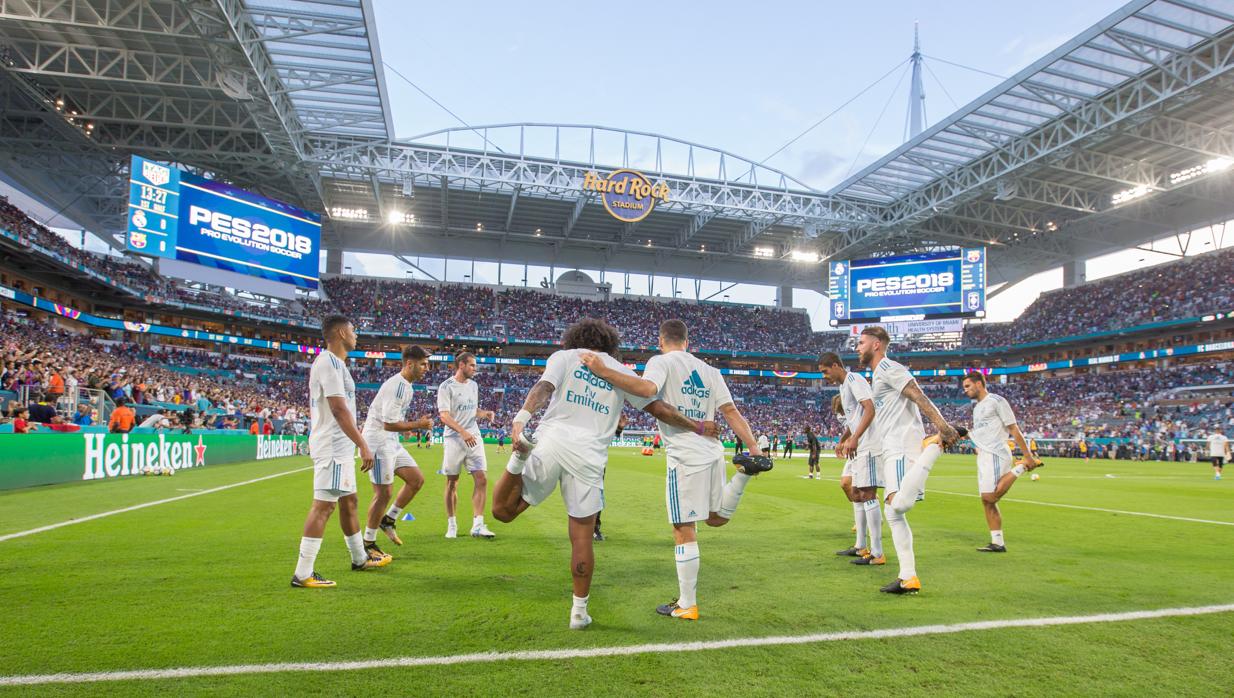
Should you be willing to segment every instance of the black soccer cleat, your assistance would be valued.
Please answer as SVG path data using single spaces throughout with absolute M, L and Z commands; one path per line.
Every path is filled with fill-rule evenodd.
M 835 555 L 840 556 L 856 557 L 860 557 L 862 549 L 854 546 L 839 551 L 835 551 Z
M 753 476 L 759 473 L 769 471 L 773 469 L 773 462 L 768 456 L 753 456 L 743 453 L 733 457 L 732 461 L 735 467 L 745 474 Z
M 898 595 L 909 594 L 914 594 L 920 591 L 921 586 L 919 581 L 915 576 L 907 580 L 896 579 L 879 590 L 883 593 L 896 594 Z
M 980 552 L 997 553 L 1004 553 L 1007 551 L 1005 545 L 990 543 L 983 547 L 975 549 Z

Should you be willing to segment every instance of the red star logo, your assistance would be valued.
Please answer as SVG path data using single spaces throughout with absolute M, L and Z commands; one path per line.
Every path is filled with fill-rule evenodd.
M 205 466 L 205 460 L 204 455 L 207 447 L 204 443 L 203 436 L 199 435 L 199 440 L 197 446 L 193 447 L 196 453 L 196 466 Z

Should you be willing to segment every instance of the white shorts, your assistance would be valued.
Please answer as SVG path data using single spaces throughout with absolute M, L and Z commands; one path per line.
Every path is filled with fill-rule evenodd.
M 355 463 L 354 457 L 344 458 L 314 458 L 314 499 L 329 502 L 335 502 L 342 497 L 355 494 L 356 490 Z
M 851 487 L 858 489 L 878 487 L 883 487 L 881 469 L 881 458 L 870 452 L 859 452 L 846 462 L 841 476 L 852 477 Z
M 725 481 L 726 465 L 725 458 L 721 457 L 709 465 L 687 466 L 668 458 L 666 476 L 666 503 L 668 519 L 671 524 L 680 524 L 694 522 L 708 519 L 710 514 L 719 510 Z
M 378 485 L 386 485 L 393 484 L 395 477 L 395 471 L 401 468 L 411 467 L 416 468 L 420 467 L 400 443 L 394 443 L 386 443 L 379 448 L 373 449 L 374 457 L 374 467 L 368 472 L 371 483 Z
M 899 491 L 901 482 L 905 474 L 915 465 L 916 457 L 905 454 L 885 453 L 880 456 L 883 475 L 883 485 L 886 497 Z
M 480 437 L 476 437 L 476 446 L 469 449 L 461 438 L 450 437 L 444 440 L 443 459 L 441 469 L 446 476 L 456 476 L 460 474 L 464 464 L 468 473 L 488 470 L 483 441 Z
M 568 515 L 575 518 L 585 518 L 600 512 L 604 507 L 604 490 L 602 486 L 589 485 L 576 477 L 563 467 L 554 454 L 554 443 L 543 437 L 528 458 L 522 475 L 523 481 L 522 499 L 532 506 L 540 504 L 560 485 L 561 495 Z
M 980 494 L 986 494 L 994 492 L 1001 477 L 1012 469 L 1012 456 L 1007 453 L 998 453 L 978 452 L 977 459 L 978 488 Z

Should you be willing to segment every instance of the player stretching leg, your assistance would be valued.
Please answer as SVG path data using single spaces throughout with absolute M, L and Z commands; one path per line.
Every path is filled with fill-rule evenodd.
M 309 445 L 314 467 L 314 498 L 305 522 L 298 560 L 291 583 L 292 587 L 323 588 L 335 586 L 335 582 L 321 577 L 315 570 L 315 561 L 320 548 L 326 525 L 337 504 L 340 511 L 339 519 L 351 557 L 353 570 L 364 570 L 389 564 L 389 557 L 371 558 L 364 548 L 358 519 L 355 474 L 355 448 L 359 448 L 363 472 L 373 468 L 374 457 L 356 424 L 355 386 L 345 362 L 347 354 L 356 347 L 356 334 L 352 323 L 344 316 L 330 315 L 323 320 L 322 329 L 327 348 L 312 363 L 309 380 L 311 427 Z
M 991 537 L 990 544 L 977 550 L 983 552 L 1006 552 L 998 502 L 1009 490 L 1020 475 L 1041 465 L 1021 432 L 1009 403 L 1002 396 L 988 392 L 983 373 L 973 371 L 964 377 L 963 386 L 964 393 L 974 401 L 972 427 L 968 434 L 976 449 L 979 489 Z M 1023 462 L 1012 467 L 1012 454 L 1006 445 L 1009 434 L 1024 454 Z
M 369 408 L 364 425 L 363 435 L 375 457 L 373 469 L 368 472 L 375 493 L 368 511 L 364 539 L 365 549 L 385 556 L 376 543 L 376 533 L 379 529 L 398 545 L 403 544 L 397 534 L 395 520 L 423 485 L 424 478 L 417 464 L 399 441 L 399 434 L 432 427 L 432 418 L 427 415 L 416 421 L 404 421 L 413 395 L 413 383 L 421 379 L 428 370 L 429 353 L 417 345 L 401 345 L 402 369 L 383 383 Z M 387 512 L 386 507 L 391 499 L 395 475 L 404 482 L 394 506 Z
M 678 599 L 656 608 L 661 615 L 690 620 L 698 620 L 697 581 L 700 564 L 696 523 L 702 521 L 713 527 L 723 526 L 731 519 L 751 477 L 772 468 L 771 461 L 753 446 L 750 455 L 734 457 L 738 472 L 726 483 L 724 449 L 720 442 L 676 423 L 661 420 L 658 425 L 667 449 L 666 501 L 669 521 L 673 528 L 679 587 Z M 659 346 L 662 353 L 649 359 L 642 377 L 615 369 L 599 354 L 585 353 L 579 357 L 594 374 L 629 394 L 645 398 L 658 398 L 674 408 L 676 412 L 698 422 L 713 422 L 718 411 L 739 438 L 749 443 L 755 440 L 747 422 L 736 407 L 720 372 L 688 352 L 688 332 L 685 323 L 676 319 L 663 322 L 659 330 Z
M 607 463 L 608 450 L 624 402 L 680 428 L 718 436 L 717 426 L 689 419 L 664 402 L 631 395 L 591 372 L 579 358 L 584 350 L 596 353 L 608 367 L 633 376 L 633 372 L 611 356 L 620 343 L 617 331 L 602 320 L 587 318 L 572 325 L 563 336 L 561 349 L 550 356 L 541 379 L 532 387 L 512 425 L 512 457 L 494 490 L 493 517 L 509 524 L 530 506 L 539 504 L 560 486 L 568 518 L 573 586 L 573 603 L 569 618 L 570 629 L 583 629 L 593 622 L 587 610 L 594 565 L 593 538 L 595 515 L 604 508 L 603 474 Z M 547 405 L 534 444 L 523 433 L 532 416 Z
M 939 431 L 943 445 L 954 443 L 959 437 L 957 430 L 946 422 L 933 404 L 924 394 L 905 366 L 886 357 L 890 339 L 882 327 L 867 327 L 862 331 L 857 347 L 861 362 L 873 370 L 872 394 L 875 407 L 874 425 L 875 437 L 874 450 L 881 453 L 886 504 L 885 515 L 891 530 L 899 564 L 898 578 L 882 588 L 883 592 L 900 594 L 920 591 L 921 584 L 916 571 L 912 531 L 903 512 L 894 508 L 898 493 L 911 504 L 920 490 L 918 486 L 904 483 L 904 475 L 918 466 L 922 486 L 932 464 L 931 458 L 937 458 L 937 445 L 929 446 L 936 451 L 922 458 L 924 433 L 921 418 L 923 412 Z
M 489 410 L 478 410 L 478 387 L 473 378 L 477 370 L 476 359 L 470 352 L 462 352 L 455 359 L 455 373 L 438 387 L 437 405 L 444 428 L 442 472 L 448 477 L 444 495 L 447 518 L 447 530 L 445 538 L 457 538 L 457 524 L 455 516 L 457 505 L 457 489 L 460 472 L 464 464 L 474 480 L 472 500 L 473 520 L 470 532 L 472 537 L 491 539 L 496 536 L 485 525 L 484 512 L 487 489 L 487 463 L 483 442 L 476 418 L 492 420 L 495 413 Z
M 846 459 L 841 481 L 841 485 L 852 504 L 857 538 L 853 547 L 837 552 L 837 555 L 858 557 L 853 564 L 872 565 L 885 565 L 882 543 L 882 514 L 878 504 L 877 489 L 881 484 L 877 457 L 871 449 L 870 429 L 875 417 L 875 409 L 870 386 L 861 375 L 846 370 L 837 354 L 828 352 L 820 358 L 820 366 L 824 375 L 829 382 L 840 386 L 840 391 L 833 401 L 833 409 L 844 418 L 845 429 L 835 450 L 838 456 Z

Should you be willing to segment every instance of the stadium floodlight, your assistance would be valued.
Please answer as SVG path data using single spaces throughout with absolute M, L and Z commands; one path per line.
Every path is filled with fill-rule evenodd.
M 330 209 L 331 218 L 353 220 L 369 220 L 369 211 L 361 208 L 354 208 L 334 207 Z
M 793 250 L 791 253 L 791 259 L 796 262 L 805 263 L 817 263 L 821 260 L 819 254 L 816 252 L 805 250 Z
M 391 225 L 396 225 L 413 224 L 415 220 L 415 214 L 403 212 L 396 210 L 391 210 L 387 215 L 387 222 Z
M 770 247 L 755 247 L 753 250 L 754 257 L 771 258 L 774 256 L 774 249 Z
M 1230 168 L 1234 163 L 1234 159 L 1228 158 L 1215 158 L 1201 164 L 1169 174 L 1169 180 L 1172 185 L 1180 184 L 1198 177 L 1223 171 Z
M 1118 205 L 1143 197 L 1152 191 L 1148 185 L 1140 185 L 1135 187 L 1120 191 L 1112 195 L 1111 199 L 1112 205 Z

